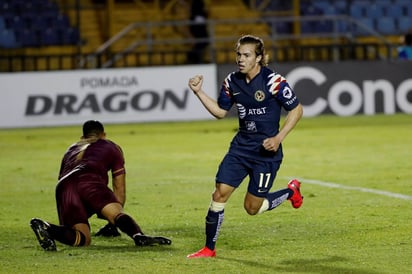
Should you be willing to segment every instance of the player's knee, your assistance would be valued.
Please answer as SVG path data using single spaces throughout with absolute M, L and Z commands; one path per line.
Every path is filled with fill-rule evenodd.
M 257 197 L 249 193 L 247 193 L 245 197 L 244 204 L 244 208 L 249 215 L 255 215 L 260 213 L 260 209 L 264 200 L 265 199 Z
M 107 204 L 101 211 L 101 213 L 110 223 L 114 224 L 115 220 L 123 211 L 123 210 L 122 206 L 118 203 L 109 203 L 111 204 Z
M 81 232 L 77 230 L 75 232 L 74 242 L 73 242 L 70 244 L 74 247 L 85 247 L 90 245 L 91 243 L 91 239 L 90 235 L 86 235 Z
M 86 236 L 85 242 L 83 246 L 90 246 L 91 242 L 91 238 L 89 237 L 88 239 Z
M 244 208 L 248 214 L 253 216 L 254 215 L 258 214 L 259 210 L 259 208 L 244 204 Z
M 87 224 L 77 224 L 73 227 L 74 231 L 74 241 L 72 245 L 75 246 L 81 247 L 84 246 L 89 246 L 91 243 L 91 235 L 89 227 Z
M 248 214 L 253 216 L 254 215 L 258 214 L 262 205 L 262 202 L 259 200 L 257 200 L 245 199 L 244 206 L 244 208 Z
M 216 202 L 212 200 L 210 204 L 209 209 L 214 212 L 220 212 L 224 210 L 226 203 L 222 203 Z
M 75 241 L 73 245 L 73 246 L 84 247 L 89 246 L 91 243 L 91 237 L 90 233 L 84 232 L 77 230 L 76 232 L 76 236 Z

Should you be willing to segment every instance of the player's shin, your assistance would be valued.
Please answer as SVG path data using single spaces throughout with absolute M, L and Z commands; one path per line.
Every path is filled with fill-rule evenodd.
M 115 224 L 122 232 L 126 233 L 129 237 L 133 238 L 134 235 L 144 234 L 139 226 L 129 215 L 122 213 L 120 213 L 115 219 Z
M 258 213 L 262 213 L 266 211 L 271 210 L 277 207 L 282 203 L 288 199 L 291 191 L 288 189 L 283 189 L 275 192 L 269 193 L 268 193 Z
M 51 224 L 48 230 L 48 231 L 53 239 L 54 239 L 64 244 L 72 246 L 85 246 L 86 242 L 86 238 L 84 234 L 81 232 L 77 230 L 64 226 L 59 226 Z
M 206 224 L 205 228 L 206 238 L 206 245 L 210 250 L 214 250 L 221 226 L 223 222 L 224 216 L 224 211 L 225 203 L 220 203 L 212 201 L 206 217 Z

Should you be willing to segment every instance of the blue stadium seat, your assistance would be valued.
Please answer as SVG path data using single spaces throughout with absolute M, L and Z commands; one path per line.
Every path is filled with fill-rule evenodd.
M 43 9 L 46 11 L 51 12 L 57 14 L 58 14 L 59 10 L 59 8 L 57 4 L 57 3 L 49 1 L 48 1 L 44 4 Z
M 51 24 L 55 27 L 60 29 L 65 28 L 69 28 L 70 26 L 69 18 L 66 15 L 58 13 L 57 15 L 50 18 Z
M 30 22 L 30 28 L 35 30 L 39 30 L 44 29 L 50 26 L 50 21 L 47 17 L 40 15 L 38 15 L 31 13 L 25 15 L 27 21 Z
M 370 4 L 371 6 L 375 4 L 379 5 L 383 5 L 392 4 L 393 0 L 368 0 L 372 2 Z
M 349 11 L 349 15 L 354 18 L 356 19 L 360 19 L 365 18 L 366 14 L 367 5 L 362 2 L 354 2 L 350 7 Z
M 384 7 L 383 5 L 375 4 L 376 5 L 372 5 L 365 9 L 365 13 L 366 17 L 372 18 L 374 19 L 379 18 L 383 16 L 384 16 Z
M 305 16 L 309 16 L 322 15 L 322 10 L 321 10 L 315 6 L 310 5 L 306 7 L 301 9 L 301 15 Z
M 399 30 L 401 33 L 405 33 L 411 30 L 412 28 L 412 17 L 407 17 L 406 16 L 398 18 L 398 26 Z
M 338 24 L 337 27 L 338 32 L 345 33 L 343 32 L 348 32 L 349 30 L 349 24 L 345 21 L 341 20 L 336 23 Z
M 1 15 L 6 14 L 8 14 L 10 11 L 10 6 L 8 2 L 6 1 L 2 2 L 0 4 L 0 13 Z
M 404 6 L 408 5 L 410 2 L 410 0 L 393 0 L 393 5 Z
M 328 9 L 333 8 L 335 7 L 328 2 L 330 1 L 320 0 L 318 1 L 313 1 L 313 6 L 317 9 L 321 11 L 322 11 L 323 14 L 325 14 L 325 11 L 330 10 Z
M 31 2 L 32 2 L 34 6 L 38 6 L 41 5 L 39 6 L 47 5 L 49 2 L 49 0 L 31 0 Z
M 348 2 L 345 0 L 337 0 L 333 2 L 334 5 L 336 9 L 340 11 L 341 14 L 342 12 L 342 14 L 347 12 L 348 6 Z
M 301 32 L 304 33 L 314 33 L 315 31 L 315 23 L 311 21 L 302 21 L 301 24 Z
M 325 8 L 322 10 L 324 15 L 335 15 L 340 14 L 340 11 L 338 9 L 331 5 L 332 6 L 329 6 Z
M 317 22 L 316 21 L 315 28 L 315 32 L 320 33 L 329 33 L 333 32 L 334 28 L 333 23 L 333 21 L 329 20 L 321 20 Z
M 377 31 L 385 35 L 388 35 L 395 34 L 398 32 L 396 28 L 395 19 L 396 18 L 390 17 L 382 17 L 376 20 L 376 27 Z
M 26 14 L 25 13 L 38 11 L 38 8 L 34 5 L 33 5 L 32 1 L 24 1 L 20 6 L 20 14 L 22 15 Z
M 275 33 L 282 34 L 288 34 L 292 33 L 292 24 L 289 22 L 277 22 L 272 24 L 272 28 Z
M 385 6 L 386 14 L 386 16 L 395 18 L 399 18 L 404 16 L 403 10 L 402 6 L 398 5 L 391 4 L 387 4 L 389 5 Z
M 38 35 L 38 31 L 36 31 L 32 29 L 25 29 L 17 31 L 16 32 L 16 39 L 18 43 L 25 47 L 36 47 L 40 46 L 40 43 Z
M 40 32 L 40 44 L 46 46 L 54 45 L 58 45 L 62 44 L 59 35 L 58 30 L 54 28 L 48 28 L 41 31 Z
M 28 27 L 27 24 L 27 22 L 20 16 L 17 15 L 10 18 L 9 27 L 15 30 L 24 29 Z
M 24 9 L 25 4 L 25 0 L 12 0 L 14 1 L 9 1 L 9 13 L 11 13 L 15 15 L 20 15 Z
M 16 39 L 14 31 L 7 29 L 2 29 L 4 30 L 0 31 L 0 48 L 19 48 L 20 46 Z
M 360 22 L 361 26 L 358 26 L 358 24 L 355 28 L 355 34 L 358 35 L 369 35 L 371 34 L 369 30 L 370 29 L 375 30 L 374 19 L 370 18 L 363 18 L 357 20 Z M 366 26 L 366 30 L 365 28 Z
M 61 39 L 63 44 L 71 45 L 75 45 L 79 43 L 80 39 L 80 35 L 78 29 L 73 27 L 69 27 L 69 28 L 62 30 L 61 31 Z
M 406 12 L 406 16 L 411 17 L 412 17 L 412 2 L 410 2 L 405 6 Z
M 6 25 L 4 17 L 0 15 L 0 31 L 6 28 Z

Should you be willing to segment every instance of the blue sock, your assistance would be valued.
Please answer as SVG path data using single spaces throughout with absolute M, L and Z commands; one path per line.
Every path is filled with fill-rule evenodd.
M 214 250 L 220 229 L 222 223 L 224 218 L 224 210 L 217 212 L 211 211 L 209 208 L 209 210 L 206 217 L 206 224 L 205 228 L 206 238 L 206 245 L 209 249 Z
M 291 189 L 287 188 L 274 192 L 268 193 L 266 197 L 269 203 L 269 207 L 268 210 L 271 210 L 277 207 L 278 206 L 293 195 L 293 191 Z

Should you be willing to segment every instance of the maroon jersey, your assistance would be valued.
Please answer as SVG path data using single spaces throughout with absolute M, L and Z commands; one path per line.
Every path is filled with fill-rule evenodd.
M 95 142 L 91 143 L 82 140 L 70 146 L 68 150 L 63 157 L 59 174 L 59 182 L 66 179 L 74 174 L 79 175 L 77 174 L 87 175 L 97 179 L 107 185 L 108 183 L 108 171 L 111 171 L 113 177 L 125 173 L 123 152 L 120 147 L 111 141 L 103 139 L 99 139 Z
M 96 213 L 99 215 L 101 211 L 107 204 L 118 202 L 113 192 L 108 186 L 108 172 L 111 171 L 113 177 L 120 175 L 125 173 L 123 152 L 120 147 L 111 141 L 103 139 L 99 139 L 90 143 L 85 140 L 81 140 L 69 147 L 62 160 L 59 176 L 59 182 L 56 187 L 56 200 L 60 224 L 70 226 L 80 223 L 88 224 L 88 218 Z

